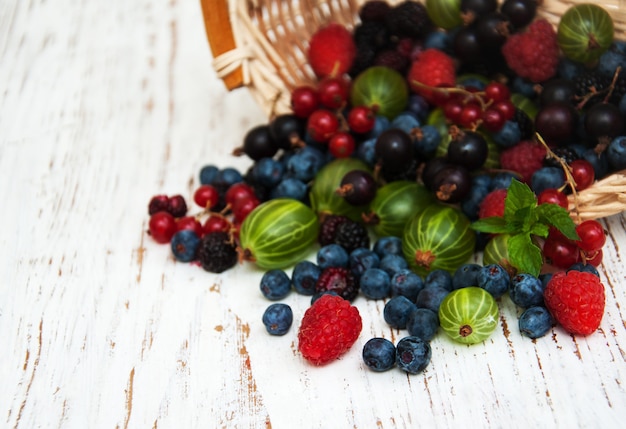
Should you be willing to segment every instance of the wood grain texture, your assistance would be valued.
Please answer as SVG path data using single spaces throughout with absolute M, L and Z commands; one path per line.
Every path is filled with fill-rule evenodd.
M 433 340 L 433 361 L 423 374 L 412 376 L 396 371 L 379 374 L 366 370 L 359 356 L 363 344 L 374 335 L 396 341 L 407 333 L 388 328 L 382 318 L 383 303 L 357 298 L 365 330 L 349 354 L 331 365 L 317 369 L 306 364 L 296 352 L 296 328 L 281 338 L 268 337 L 260 321 L 267 304 L 257 288 L 261 273 L 249 264 L 216 276 L 194 266 L 174 262 L 167 247 L 155 244 L 146 233 L 148 199 L 158 193 L 192 195 L 200 168 L 207 163 L 247 169 L 249 161 L 229 155 L 249 128 L 266 120 L 245 90 L 228 93 L 212 71 L 199 1 L 148 2 L 73 0 L 38 1 L 6 0 L 0 4 L 0 200 L 5 204 L 0 213 L 0 339 L 0 428 L 280 428 L 547 427 L 620 427 L 626 415 L 625 233 L 626 218 L 619 214 L 604 221 L 609 237 L 601 276 L 607 288 L 607 310 L 599 332 L 587 338 L 572 338 L 557 327 L 547 337 L 531 342 L 517 331 L 517 309 L 503 298 L 500 327 L 487 342 L 470 347 L 454 345 L 441 336 Z M 297 320 L 308 306 L 309 298 L 291 294 L 287 299 Z

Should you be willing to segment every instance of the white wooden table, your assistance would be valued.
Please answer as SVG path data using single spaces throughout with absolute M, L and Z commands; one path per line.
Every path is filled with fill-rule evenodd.
M 372 336 L 383 336 L 395 341 L 407 333 L 389 329 L 382 319 L 382 302 L 355 301 L 364 319 L 363 333 L 351 351 L 340 360 L 323 368 L 310 367 L 296 352 L 297 323 L 285 337 L 269 337 L 260 321 L 267 304 L 257 288 L 261 273 L 248 264 L 218 276 L 173 260 L 168 247 L 158 245 L 147 236 L 147 202 L 152 195 L 181 193 L 190 200 L 201 167 L 208 163 L 246 168 L 250 161 L 229 155 L 247 129 L 266 120 L 245 89 L 228 94 L 213 72 L 198 1 L 54 0 L 45 1 L 3 0 L 0 4 L 0 226 L 0 428 L 230 428 L 579 427 L 617 428 L 626 418 L 626 253 L 625 216 L 615 216 L 603 222 L 610 234 L 601 275 L 607 290 L 606 313 L 599 332 L 587 338 L 573 338 L 558 328 L 535 342 L 519 336 L 515 307 L 503 299 L 501 326 L 487 342 L 469 347 L 455 345 L 440 335 L 432 341 L 433 359 L 424 374 L 409 376 L 399 370 L 376 374 L 366 369 L 360 359 L 361 346 Z M 286 299 L 299 320 L 310 299 L 293 294 Z

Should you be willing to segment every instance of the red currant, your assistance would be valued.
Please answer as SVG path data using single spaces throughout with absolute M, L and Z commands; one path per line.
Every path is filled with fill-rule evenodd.
M 473 128 L 481 118 L 482 114 L 481 108 L 479 104 L 474 102 L 470 102 L 463 107 L 459 119 L 459 125 L 465 128 Z
M 341 108 L 346 104 L 349 91 L 348 85 L 344 79 L 336 77 L 331 77 L 323 80 L 319 83 L 318 88 L 319 102 L 325 107 L 334 110 Z
M 584 251 L 587 252 L 594 252 L 598 250 L 601 250 L 606 242 L 606 237 L 604 229 L 598 221 L 590 219 L 591 220 L 586 220 L 576 226 L 576 231 L 581 239 L 575 243 Z
M 217 214 L 213 214 L 208 217 L 203 226 L 203 230 L 204 234 L 208 234 L 214 232 L 229 232 L 232 226 L 229 220 L 225 217 L 221 215 Z
M 319 107 L 319 99 L 317 91 L 313 88 L 309 86 L 301 86 L 294 89 L 291 94 L 291 107 L 294 114 L 295 115 L 301 118 L 306 118 Z
M 175 195 L 168 198 L 168 204 L 167 211 L 171 214 L 176 218 L 184 216 L 187 212 L 187 205 L 185 199 L 180 195 Z
M 484 90 L 485 94 L 485 99 L 489 101 L 495 102 L 506 101 L 510 99 L 511 94 L 508 86 L 502 83 L 493 81 L 487 84 Z
M 161 211 L 151 215 L 149 222 L 149 233 L 156 242 L 162 244 L 169 243 L 176 230 L 176 221 L 173 215 L 172 216 L 169 212 Z
M 601 249 L 588 254 L 585 254 L 585 261 L 586 263 L 594 266 L 594 267 L 598 267 L 602 262 L 603 258 L 603 250 Z
M 351 156 L 355 149 L 356 145 L 355 141 L 353 137 L 350 133 L 346 132 L 336 132 L 330 139 L 328 143 L 328 147 L 329 151 L 334 157 L 339 158 L 346 158 Z
M 504 115 L 505 121 L 514 119 L 516 108 L 514 104 L 509 100 L 503 100 L 494 103 L 492 107 L 499 111 Z
M 564 269 L 568 268 L 579 261 L 580 257 L 580 252 L 578 247 L 575 242 L 571 241 L 559 234 L 555 234 L 551 231 L 544 243 L 543 250 L 544 255 L 548 263 L 558 268 Z
M 494 108 L 487 108 L 482 114 L 482 125 L 487 131 L 494 132 L 499 131 L 503 126 L 505 122 L 505 119 L 502 113 L 498 110 Z
M 547 203 L 556 204 L 568 210 L 569 205 L 569 201 L 566 194 L 562 192 L 557 189 L 550 188 L 543 191 L 538 195 L 538 204 L 542 204 Z
M 168 203 L 169 199 L 168 199 L 167 195 L 157 195 L 152 197 L 149 203 L 148 208 L 148 212 L 150 216 L 160 211 L 168 211 Z
M 224 197 L 226 204 L 230 205 L 230 207 L 234 207 L 241 200 L 252 198 L 257 198 L 254 189 L 249 185 L 243 182 L 239 182 L 230 186 L 227 190 Z
M 309 117 L 307 123 L 307 129 L 312 139 L 319 143 L 326 143 L 330 138 L 339 128 L 339 121 L 336 115 L 331 111 L 324 109 L 316 109 Z
M 236 222 L 243 222 L 250 212 L 256 208 L 261 202 L 255 197 L 251 197 L 246 199 L 241 199 L 233 206 L 232 211 Z
M 203 228 L 200 222 L 193 216 L 185 216 L 176 220 L 176 232 L 187 229 L 194 231 L 200 237 L 203 233 Z
M 347 120 L 349 128 L 354 132 L 360 134 L 364 134 L 370 132 L 374 128 L 376 119 L 374 112 L 369 107 L 365 106 L 356 106 L 351 108 L 348 114 Z
M 196 204 L 204 209 L 210 209 L 216 206 L 219 201 L 219 193 L 215 187 L 211 185 L 200 185 L 196 190 L 193 197 Z
M 571 173 L 573 178 L 576 185 L 576 190 L 580 191 L 586 189 L 594 183 L 595 177 L 595 172 L 592 165 L 589 161 L 582 159 L 578 159 L 580 160 L 575 160 L 570 163 Z
M 443 111 L 444 115 L 448 120 L 454 124 L 459 124 L 461 116 L 463 110 L 463 106 L 461 102 L 457 99 L 454 98 L 447 101 L 443 106 Z

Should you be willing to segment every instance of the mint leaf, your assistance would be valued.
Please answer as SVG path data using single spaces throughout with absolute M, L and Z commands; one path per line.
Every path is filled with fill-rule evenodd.
M 543 259 L 541 251 L 532 241 L 530 235 L 521 233 L 521 234 L 511 235 L 507 241 L 507 247 L 509 258 L 509 262 L 521 272 L 529 273 L 534 276 L 538 276 L 543 264 Z
M 547 237 L 549 232 L 549 228 L 548 226 L 541 223 L 535 223 L 530 230 L 530 234 L 545 238 L 546 237 Z
M 518 211 L 521 209 L 527 208 L 532 211 L 532 210 L 536 205 L 536 197 L 532 190 L 525 184 L 515 179 L 514 178 L 509 186 L 505 200 L 505 208 L 504 217 L 508 222 L 518 218 Z M 519 213 L 521 216 L 523 213 Z
M 560 206 L 555 204 L 542 204 L 536 207 L 536 211 L 540 222 L 556 228 L 569 239 L 574 240 L 579 240 L 580 238 L 576 231 L 576 227 L 567 210 Z
M 474 230 L 487 233 L 492 233 L 497 234 L 502 233 L 506 233 L 510 232 L 510 224 L 507 224 L 504 218 L 498 216 L 494 216 L 476 220 L 471 226 Z

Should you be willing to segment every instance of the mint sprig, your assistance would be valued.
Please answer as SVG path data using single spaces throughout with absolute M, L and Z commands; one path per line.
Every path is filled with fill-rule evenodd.
M 567 210 L 555 204 L 537 204 L 537 198 L 531 189 L 525 184 L 517 180 L 513 180 L 506 194 L 504 216 L 480 219 L 472 224 L 472 228 L 481 232 L 496 234 L 508 234 L 507 249 L 510 264 L 521 272 L 525 272 L 537 276 L 540 272 L 543 262 L 542 252 L 535 242 L 534 237 L 547 237 L 551 226 L 555 228 L 568 238 L 574 240 L 579 239 L 574 223 Z

